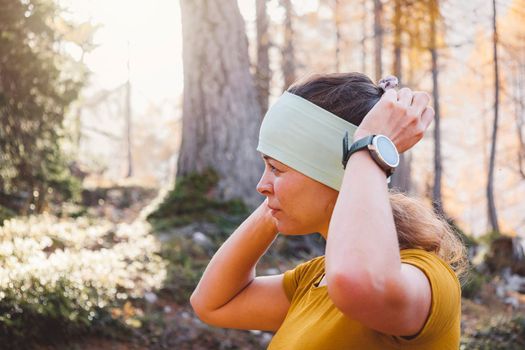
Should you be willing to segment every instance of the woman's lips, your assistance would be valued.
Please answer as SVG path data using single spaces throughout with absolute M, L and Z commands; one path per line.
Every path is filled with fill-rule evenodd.
M 268 207 L 270 210 L 271 215 L 275 215 L 279 210 L 280 212 L 280 209 L 277 209 L 272 207 L 268 205 Z

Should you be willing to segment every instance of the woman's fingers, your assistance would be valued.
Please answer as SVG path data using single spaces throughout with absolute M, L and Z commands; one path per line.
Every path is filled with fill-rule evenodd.
M 403 88 L 399 90 L 397 94 L 398 104 L 405 108 L 408 108 L 412 103 L 413 97 L 414 95 L 411 89 L 407 88 Z
M 421 123 L 425 131 L 429 126 L 432 121 L 433 121 L 435 113 L 433 108 L 429 106 L 427 106 L 423 112 L 421 119 Z
M 422 92 L 418 91 L 414 93 L 411 107 L 409 108 L 411 113 L 419 117 L 421 117 L 423 112 L 428 105 L 430 101 L 430 97 L 426 92 Z

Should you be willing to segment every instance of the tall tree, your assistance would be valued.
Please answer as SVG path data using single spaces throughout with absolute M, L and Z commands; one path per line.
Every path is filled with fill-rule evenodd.
M 404 10 L 403 5 L 404 5 L 402 0 L 394 0 L 394 8 L 392 20 L 393 30 L 393 59 L 392 70 L 394 75 L 399 79 L 399 83 L 402 84 L 402 50 L 403 18 Z M 392 177 L 391 186 L 403 192 L 409 192 L 411 185 L 411 157 L 409 151 L 400 155 L 400 162 L 398 168 Z
M 374 0 L 374 44 L 375 66 L 375 78 L 377 83 L 382 77 L 382 57 L 383 35 L 383 19 L 382 21 L 383 13 L 383 5 L 381 0 Z
M 341 48 L 342 40 L 341 27 L 342 23 L 341 18 L 341 0 L 334 0 L 334 7 L 333 11 L 334 15 L 335 39 L 335 72 L 339 72 L 341 65 Z
M 293 8 L 291 0 L 281 0 L 281 3 L 285 11 L 284 26 L 284 43 L 282 51 L 282 68 L 284 79 L 284 89 L 287 89 L 296 80 L 295 63 L 295 56 L 294 45 L 293 41 L 294 35 L 292 20 L 293 16 Z
M 61 15 L 54 1 L 44 0 L 38 1 L 30 0 L 24 1 L 0 0 L 0 204 L 22 212 L 37 211 L 43 208 L 46 196 L 51 192 L 71 196 L 71 178 L 64 155 L 60 147 L 60 140 L 65 133 L 63 122 L 69 106 L 77 97 L 87 74 L 84 66 L 75 64 L 74 60 L 60 50 L 64 40 L 60 37 L 57 27 Z M 73 66 L 77 69 L 65 68 Z
M 490 225 L 493 230 L 499 232 L 500 230 L 494 196 L 494 169 L 496 160 L 497 138 L 499 115 L 499 78 L 498 55 L 498 41 L 496 0 L 492 0 L 493 11 L 492 15 L 493 53 L 494 75 L 494 118 L 492 134 L 490 158 L 489 162 L 487 188 L 486 186 L 487 195 L 488 213 Z
M 516 96 L 514 99 L 515 115 L 515 123 L 517 135 L 518 145 L 518 169 L 519 173 L 524 180 L 525 178 L 525 137 L 523 132 L 525 125 L 525 99 L 524 88 L 522 80 L 525 76 L 525 74 L 518 74 L 514 78 L 514 89 Z M 522 71 L 524 67 L 520 67 Z
M 368 0 L 362 0 L 362 16 L 361 43 L 360 41 L 361 47 L 361 72 L 366 75 L 367 72 L 367 49 L 366 45 L 368 34 Z
M 130 67 L 129 54 L 129 41 L 128 44 L 128 55 L 127 68 L 128 78 L 126 84 L 125 83 L 126 89 L 125 112 L 125 128 L 124 132 L 126 145 L 126 152 L 127 164 L 126 177 L 130 178 L 133 174 L 133 169 L 132 146 L 132 118 L 131 95 Z
M 441 191 L 442 187 L 441 183 L 442 175 L 441 141 L 440 111 L 439 88 L 438 74 L 439 72 L 438 67 L 437 20 L 440 15 L 439 0 L 428 0 L 428 11 L 430 15 L 430 44 L 429 49 L 431 57 L 431 67 L 433 87 L 432 90 L 434 105 L 435 116 L 434 117 L 434 180 L 432 196 L 433 200 L 433 205 L 436 212 L 442 215 L 444 213 L 442 203 L 442 195 Z
M 263 114 L 265 113 L 268 107 L 268 103 L 270 83 L 271 76 L 269 62 L 269 50 L 270 44 L 268 28 L 269 26 L 268 16 L 266 6 L 267 0 L 256 0 L 256 20 L 257 42 L 256 80 L 259 103 Z
M 263 165 L 256 152 L 256 147 L 261 116 L 255 84 L 251 75 L 245 26 L 236 1 L 228 0 L 219 2 L 211 0 L 181 0 L 181 10 L 183 37 L 184 94 L 183 101 L 183 129 L 182 142 L 178 162 L 177 177 L 195 173 L 203 173 L 211 167 L 220 177 L 215 194 L 218 199 L 228 200 L 238 198 L 253 206 L 260 202 L 260 197 L 255 189 Z
M 393 26 L 394 30 L 393 31 L 394 37 L 393 44 L 393 58 L 394 56 L 393 65 L 393 70 L 394 75 L 398 78 L 401 83 L 402 79 L 402 35 L 403 31 L 402 24 L 402 18 L 403 14 L 402 5 L 402 0 L 395 0 L 394 3 Z

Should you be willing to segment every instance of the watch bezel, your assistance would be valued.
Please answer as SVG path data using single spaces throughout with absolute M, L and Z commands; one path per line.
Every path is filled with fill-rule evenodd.
M 399 164 L 400 160 L 399 153 L 394 143 L 385 135 L 378 134 L 373 137 L 372 142 L 368 147 L 374 157 L 377 157 L 376 160 L 379 164 L 384 164 L 384 169 L 392 173 Z M 392 164 L 387 161 L 382 155 L 380 147 L 378 145 L 379 139 L 385 139 L 391 147 L 395 150 L 396 156 L 396 162 Z

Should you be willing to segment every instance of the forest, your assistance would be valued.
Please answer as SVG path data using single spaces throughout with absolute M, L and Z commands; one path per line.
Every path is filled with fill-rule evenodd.
M 469 267 L 461 286 L 461 349 L 525 349 L 525 0 L 302 0 L 160 0 L 156 1 L 0 0 L 0 345 L 6 349 L 266 349 L 275 334 L 270 331 L 216 328 L 201 321 L 190 304 L 190 297 L 215 252 L 266 198 L 255 189 L 266 166 L 257 149 L 260 127 L 267 111 L 291 85 L 317 74 L 361 72 L 377 84 L 386 75 L 395 75 L 401 87 L 428 93 L 435 113 L 433 122 L 418 144 L 403 154 L 388 187 L 418 200 L 448 223 L 467 251 Z M 325 253 L 326 243 L 319 233 L 293 236 L 279 234 L 257 264 L 257 276 L 278 275 Z

